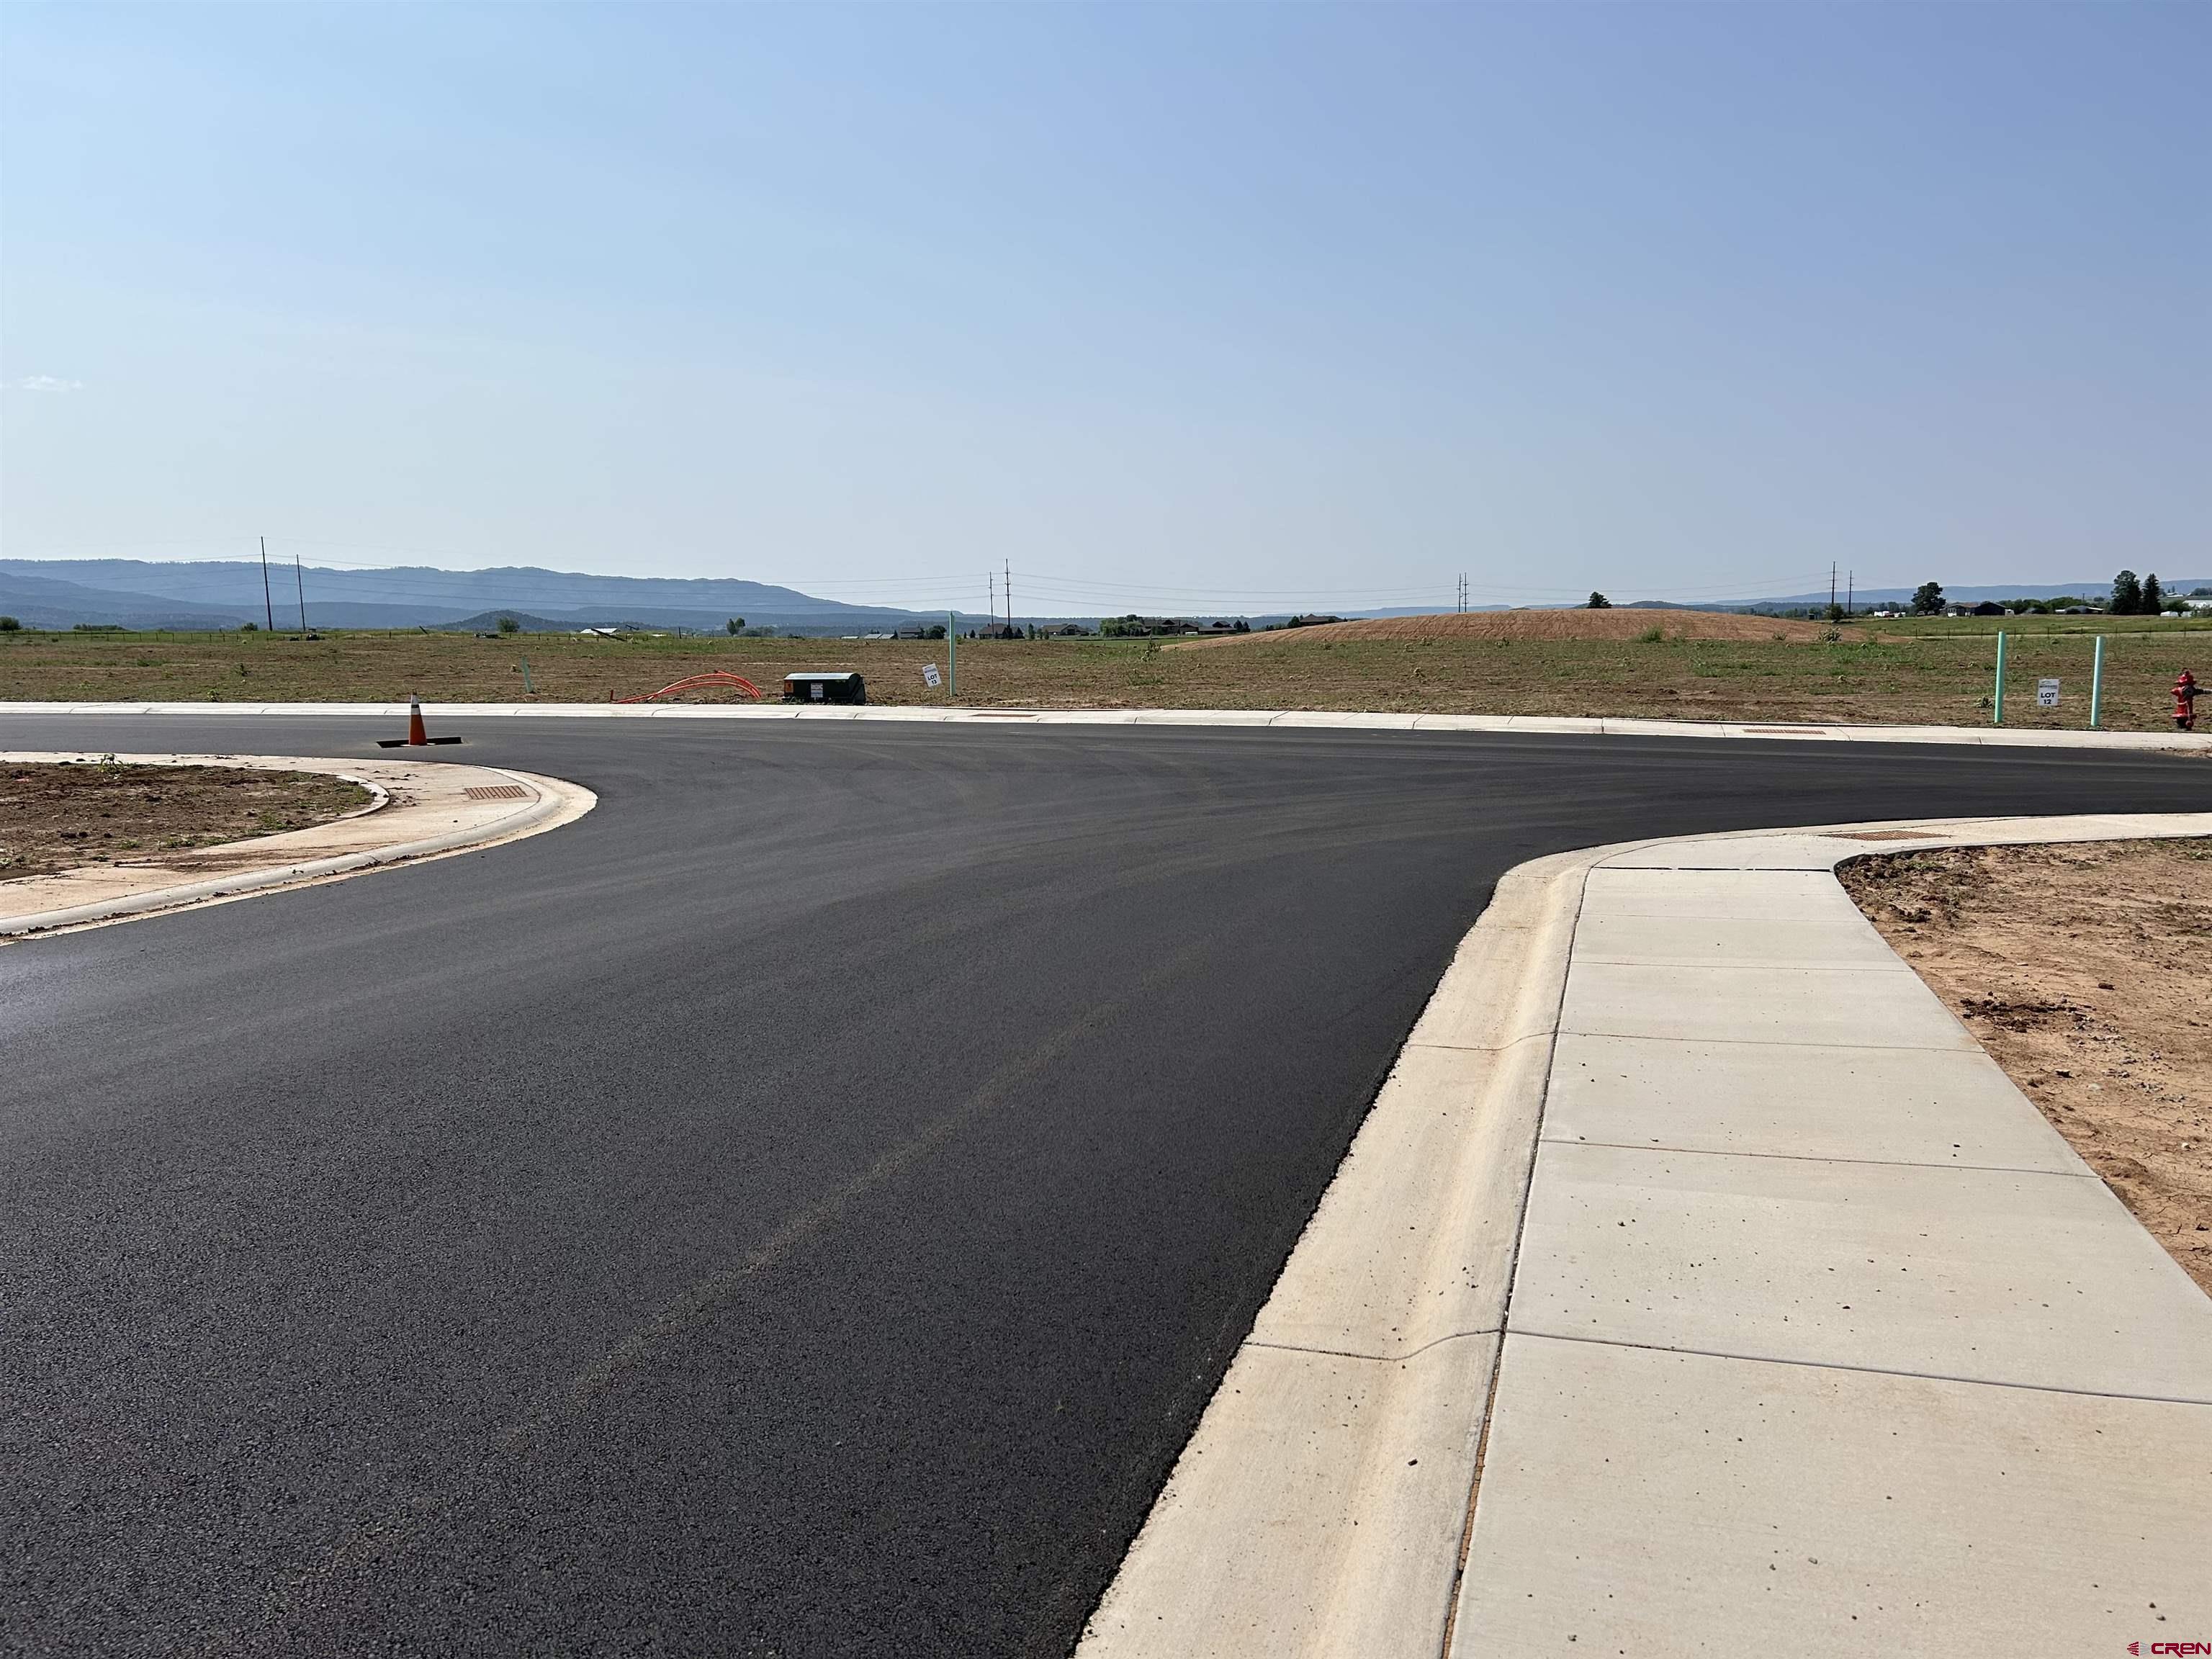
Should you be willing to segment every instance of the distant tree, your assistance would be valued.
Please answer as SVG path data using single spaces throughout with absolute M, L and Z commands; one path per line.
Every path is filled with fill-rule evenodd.
M 2110 609 L 2114 615 L 2137 615 L 2142 605 L 2142 587 L 2135 572 L 2124 568 L 2115 578 L 2112 588 Z
M 746 626 L 746 620 L 742 617 L 731 617 L 726 623 L 726 632 L 732 636 L 737 636 Z
M 510 616 L 502 616 L 498 618 L 496 626 L 499 633 L 504 635 L 516 634 L 521 631 L 521 625 L 517 619 Z
M 12 633 L 21 629 L 21 624 L 19 619 L 12 616 L 0 616 L 0 632 Z
M 1839 623 L 1845 618 L 1845 611 L 1844 605 L 1839 603 L 1832 601 L 1825 609 L 1823 614 L 1826 620 L 1832 623 Z
M 249 621 L 240 625 L 240 632 L 256 632 L 260 631 L 259 625 Z
M 1248 620 L 1241 617 L 1236 620 L 1233 626 L 1232 631 L 1237 633 L 1247 633 L 1250 632 L 1250 627 Z
M 944 640 L 946 636 L 946 626 L 943 624 L 933 624 L 926 630 L 925 638 L 931 640 Z
M 1585 608 L 1592 610 L 1601 610 L 1612 608 L 1612 602 L 1601 592 L 1593 590 L 1589 598 Z
M 2150 573 L 2143 579 L 2137 614 L 2157 615 L 2164 611 L 2166 596 L 2156 573 Z
M 1923 616 L 1941 615 L 1944 606 L 1943 591 L 1941 584 L 1934 581 L 1922 583 L 1915 591 L 1911 604 L 1912 614 Z

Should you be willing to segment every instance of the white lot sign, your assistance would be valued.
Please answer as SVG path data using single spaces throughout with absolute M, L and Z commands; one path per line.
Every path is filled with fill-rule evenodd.
M 933 662 L 924 665 L 922 671 L 922 677 L 927 687 L 933 690 L 939 688 L 941 684 L 941 677 L 937 665 Z
M 2037 701 L 2039 708 L 2049 709 L 2059 707 L 2061 681 L 2057 678 L 2039 678 L 2038 684 Z

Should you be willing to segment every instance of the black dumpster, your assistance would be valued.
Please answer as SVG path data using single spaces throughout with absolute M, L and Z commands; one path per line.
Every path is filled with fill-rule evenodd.
M 783 677 L 783 700 L 790 702 L 860 704 L 866 702 L 863 676 L 856 672 L 794 672 Z

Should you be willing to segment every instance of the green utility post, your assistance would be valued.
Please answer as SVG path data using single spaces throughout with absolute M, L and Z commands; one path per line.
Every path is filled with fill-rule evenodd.
M 2091 730 L 2100 728 L 2101 694 L 2106 641 L 2102 633 L 2095 636 L 2088 724 Z
M 957 702 L 957 613 L 949 611 L 947 632 L 948 658 L 947 689 L 948 701 Z
M 521 672 L 525 683 L 526 695 L 534 696 L 534 687 L 526 656 L 520 659 Z
M 2002 726 L 2003 718 L 2004 687 L 2006 653 L 2006 634 L 2002 629 L 1996 633 L 1996 679 L 1993 702 L 1993 724 Z

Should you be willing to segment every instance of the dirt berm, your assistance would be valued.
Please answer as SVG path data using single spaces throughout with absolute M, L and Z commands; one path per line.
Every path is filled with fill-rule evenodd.
M 1820 623 L 1731 612 L 1617 609 L 1528 610 L 1370 618 L 1182 641 L 1167 649 L 1256 641 L 1425 641 L 1429 640 L 1632 641 L 1656 628 L 1669 640 L 1809 641 L 1820 637 Z

